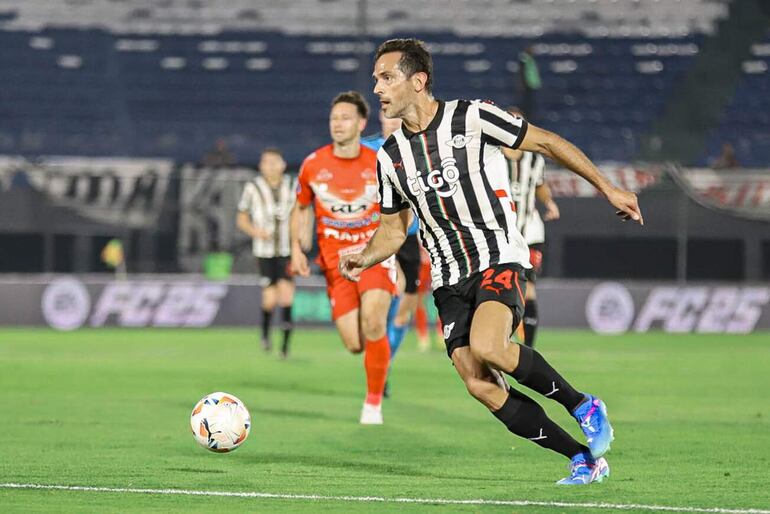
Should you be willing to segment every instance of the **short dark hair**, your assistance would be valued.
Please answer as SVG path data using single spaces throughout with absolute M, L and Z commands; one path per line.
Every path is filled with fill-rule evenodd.
M 334 98 L 331 105 L 333 107 L 339 103 L 349 103 L 355 105 L 359 114 L 362 118 L 367 119 L 370 111 L 369 106 L 365 99 L 359 92 L 353 90 L 340 93 Z
M 399 62 L 399 66 L 406 76 L 410 77 L 416 73 L 422 72 L 427 74 L 426 88 L 429 93 L 432 92 L 433 80 L 433 65 L 431 55 L 423 41 L 413 38 L 406 39 L 393 39 L 386 41 L 379 46 L 375 55 L 375 61 L 380 58 L 383 54 L 394 52 L 401 52 L 401 57 Z
M 268 154 L 270 153 L 275 154 L 283 158 L 283 156 L 282 152 L 279 148 L 275 147 L 267 147 L 262 150 L 261 156 L 262 155 Z

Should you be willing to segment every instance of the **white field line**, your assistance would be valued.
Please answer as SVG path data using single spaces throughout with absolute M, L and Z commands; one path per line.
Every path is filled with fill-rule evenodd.
M 170 489 L 128 488 L 12 483 L 0 483 L 0 489 L 47 490 L 86 492 L 125 493 L 135 494 L 225 497 L 320 501 L 396 503 L 417 504 L 474 505 L 508 506 L 523 507 L 532 506 L 583 509 L 642 510 L 656 512 L 677 512 L 703 514 L 770 514 L 770 510 L 750 508 L 746 509 L 714 507 L 683 507 L 643 504 L 582 503 L 574 502 L 518 500 L 460 499 L 432 498 L 394 498 L 374 496 L 336 496 L 309 494 L 284 494 L 257 492 L 242 492 Z

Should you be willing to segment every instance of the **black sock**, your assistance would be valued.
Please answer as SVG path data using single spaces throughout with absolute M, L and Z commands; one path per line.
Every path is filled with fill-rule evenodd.
M 570 414 L 585 399 L 584 395 L 576 390 L 557 372 L 552 368 L 538 352 L 524 345 L 519 345 L 520 352 L 518 366 L 509 374 L 521 384 L 559 403 L 567 409 Z
M 525 345 L 530 348 L 534 347 L 535 336 L 538 323 L 537 301 L 533 298 L 532 300 L 526 300 L 523 318 L 525 339 Z
M 550 449 L 569 458 L 581 453 L 589 453 L 588 448 L 581 444 L 548 417 L 540 405 L 530 398 L 511 387 L 508 397 L 502 407 L 493 413 L 512 433 L 532 441 L 542 447 Z
M 267 310 L 263 309 L 262 314 L 262 335 L 263 339 L 268 340 L 270 333 L 270 327 L 272 312 L 272 310 Z
M 290 339 L 293 327 L 291 306 L 287 306 L 282 308 L 283 330 L 283 337 L 282 350 L 281 350 L 284 355 L 288 355 Z

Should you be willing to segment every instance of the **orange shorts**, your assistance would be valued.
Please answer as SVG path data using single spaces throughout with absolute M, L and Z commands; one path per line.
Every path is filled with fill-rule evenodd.
M 431 282 L 432 282 L 431 275 L 431 265 L 429 260 L 423 260 L 420 267 L 419 282 L 420 282 L 418 291 L 422 293 L 428 293 L 432 291 Z
M 381 263 L 363 271 L 358 282 L 350 281 L 341 276 L 336 268 L 326 271 L 325 275 L 327 283 L 327 292 L 332 308 L 332 319 L 335 320 L 348 313 L 360 307 L 360 298 L 367 290 L 382 289 L 393 295 L 397 292 L 396 282 L 397 276 L 397 270 L 394 256 Z

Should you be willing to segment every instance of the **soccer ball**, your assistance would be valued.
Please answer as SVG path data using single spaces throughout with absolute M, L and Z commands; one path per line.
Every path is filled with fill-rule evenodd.
M 192 412 L 190 420 L 192 432 L 196 442 L 210 451 L 223 453 L 235 450 L 245 441 L 249 433 L 251 424 L 249 412 L 243 402 L 235 396 L 224 392 L 216 392 L 205 396 L 197 403 Z

